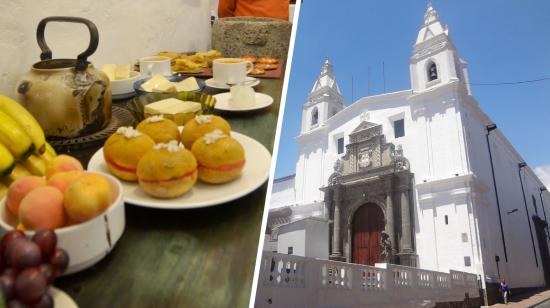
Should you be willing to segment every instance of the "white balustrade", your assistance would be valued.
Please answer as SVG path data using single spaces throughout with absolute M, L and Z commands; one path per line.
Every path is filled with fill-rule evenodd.
M 413 307 L 423 305 L 429 306 L 438 302 L 462 301 L 465 297 L 474 298 L 479 297 L 478 280 L 477 275 L 456 271 L 445 273 L 391 264 L 384 264 L 385 268 L 309 258 L 273 253 L 263 252 L 260 268 L 260 276 L 256 298 L 255 307 L 362 307 L 366 305 L 373 305 L 379 307 Z

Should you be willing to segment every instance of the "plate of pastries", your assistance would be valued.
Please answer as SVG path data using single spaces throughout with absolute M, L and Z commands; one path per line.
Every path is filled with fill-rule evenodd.
M 157 54 L 160 56 L 165 56 L 170 58 L 171 60 L 172 71 L 176 73 L 193 74 L 201 73 L 207 68 L 212 66 L 212 62 L 214 59 L 222 57 L 221 52 L 216 50 L 208 50 L 210 51 L 191 53 L 193 54 L 175 52 L 173 51 L 162 51 Z
M 266 74 L 266 71 L 270 71 L 278 69 L 279 61 L 277 58 L 270 56 L 262 56 L 258 57 L 251 55 L 244 55 L 240 57 L 244 60 L 252 62 L 254 66 L 252 71 L 249 73 L 252 75 L 262 75 Z
M 160 114 L 147 117 L 135 127 L 122 127 L 107 139 L 103 147 L 94 154 L 89 163 L 88 169 L 112 174 L 122 181 L 124 201 L 138 206 L 167 209 L 185 209 L 206 207 L 224 203 L 241 197 L 255 190 L 268 179 L 271 160 L 270 152 L 257 141 L 243 134 L 232 131 L 229 123 L 218 115 L 197 115 L 182 127 Z

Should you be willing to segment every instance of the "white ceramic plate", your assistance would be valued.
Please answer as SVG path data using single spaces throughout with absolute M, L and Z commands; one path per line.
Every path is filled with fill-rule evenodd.
M 246 162 L 240 177 L 233 181 L 228 183 L 215 185 L 206 184 L 199 181 L 194 185 L 192 189 L 180 197 L 172 199 L 160 199 L 149 196 L 143 192 L 137 183 L 121 181 L 123 187 L 124 201 L 134 205 L 153 208 L 166 209 L 188 209 L 212 206 L 228 202 L 246 195 L 259 187 L 268 179 L 271 160 L 271 156 L 268 150 L 261 144 L 255 140 L 245 135 L 234 132 L 231 132 L 231 136 L 241 143 L 244 148 Z M 88 165 L 88 170 L 104 172 L 109 173 L 103 157 L 103 150 L 102 148 L 93 155 Z
M 227 84 L 217 82 L 212 78 L 205 80 L 205 85 L 211 88 L 227 90 L 229 90 L 231 86 Z M 244 85 L 254 87 L 260 84 L 260 80 L 256 78 L 247 76 L 245 80 L 241 85 Z
M 54 308 L 78 308 L 78 306 L 70 296 L 61 290 L 54 287 L 50 287 L 50 293 L 53 299 L 54 303 Z
M 271 105 L 274 101 L 272 97 L 266 94 L 262 93 L 255 93 L 255 104 L 251 106 L 242 107 L 240 106 L 236 106 L 232 104 L 232 98 L 230 92 L 224 92 L 226 93 L 221 93 L 213 96 L 216 98 L 216 104 L 214 108 L 221 111 L 249 111 L 261 109 L 265 108 Z

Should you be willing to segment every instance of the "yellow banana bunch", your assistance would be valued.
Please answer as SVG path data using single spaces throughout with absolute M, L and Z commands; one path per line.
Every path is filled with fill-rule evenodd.
M 34 175 L 39 176 L 45 176 L 46 174 L 46 159 L 43 157 L 35 154 L 30 155 L 25 161 L 21 162 L 21 165 L 24 167 Z
M 21 178 L 29 176 L 32 176 L 32 173 L 25 168 L 21 165 L 20 164 L 16 164 L 11 173 L 2 179 L 3 183 L 7 185 L 8 186 L 15 181 Z
M 14 157 L 18 161 L 24 160 L 32 153 L 34 149 L 34 145 L 31 140 L 29 136 L 20 128 L 19 124 L 4 112 L 0 110 L 0 141 L 9 151 Z
M 42 154 L 46 150 L 45 145 L 46 144 L 44 132 L 36 119 L 22 106 L 19 103 L 8 97 L 0 94 L 0 110 L 14 120 L 20 127 L 30 138 L 34 146 L 34 153 L 38 154 Z
M 8 191 L 8 187 L 2 183 L 0 181 L 0 200 L 2 200 L 2 198 L 6 195 Z
M 0 178 L 1 178 L 6 175 L 10 174 L 15 165 L 15 160 L 13 156 L 9 151 L 4 145 L 0 143 Z

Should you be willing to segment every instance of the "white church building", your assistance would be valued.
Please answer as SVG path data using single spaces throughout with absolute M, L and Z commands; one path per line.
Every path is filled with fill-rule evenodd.
M 315 258 L 371 265 L 386 262 L 445 272 L 455 270 L 478 274 L 485 289 L 486 283 L 496 283 L 503 277 L 512 288 L 537 287 L 550 283 L 550 262 L 548 244 L 547 215 L 550 197 L 543 184 L 489 117 L 481 108 L 470 90 L 467 64 L 460 56 L 447 27 L 442 25 L 436 11 L 429 5 L 409 60 L 411 88 L 402 91 L 364 97 L 346 107 L 328 58 L 322 65 L 321 71 L 303 107 L 300 133 L 296 138 L 299 153 L 295 174 L 274 180 L 264 250 Z

